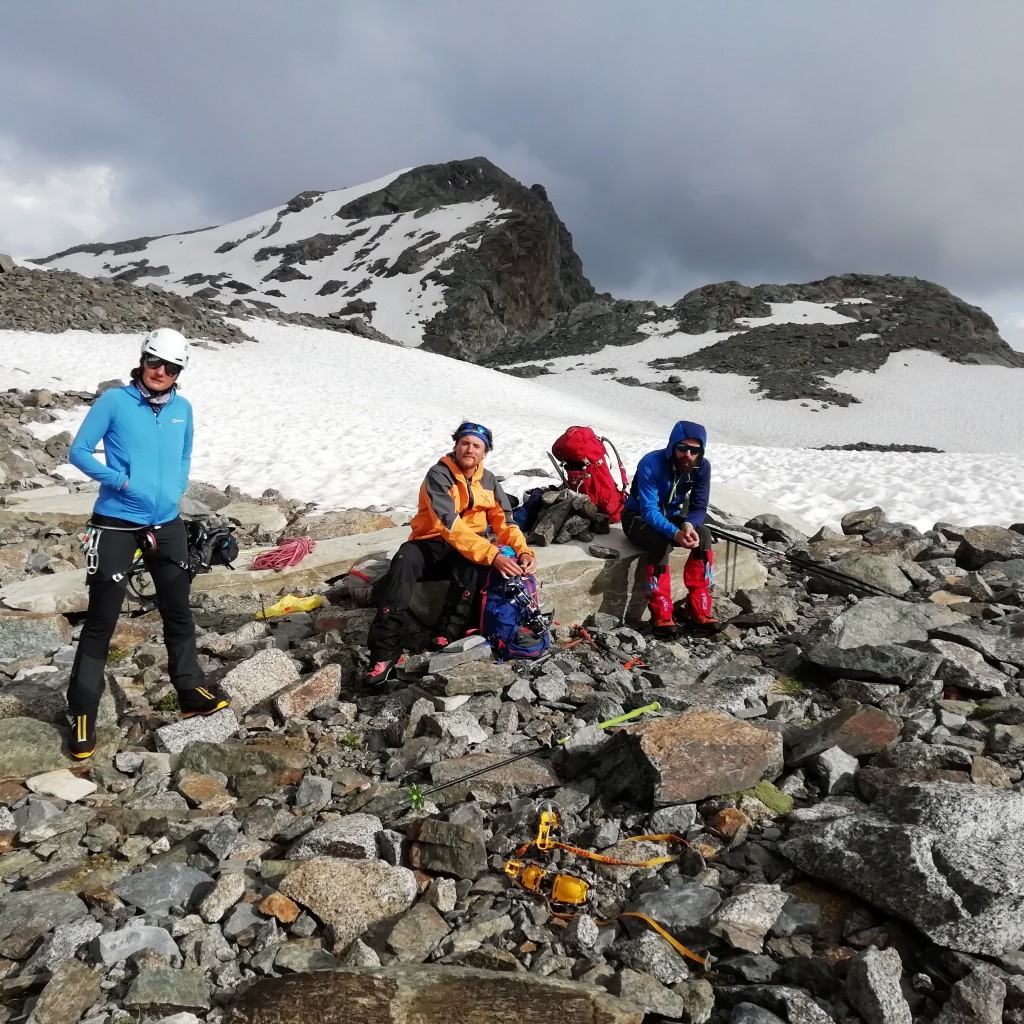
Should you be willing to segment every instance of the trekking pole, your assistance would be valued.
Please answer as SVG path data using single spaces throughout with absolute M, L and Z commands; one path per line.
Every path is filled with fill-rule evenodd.
M 713 536 L 752 550 L 783 559 L 800 568 L 834 582 L 841 583 L 877 596 L 902 597 L 874 584 L 859 580 L 831 567 L 820 565 L 808 559 L 778 551 L 715 525 L 707 525 Z
M 549 746 L 526 751 L 497 763 L 467 774 L 449 782 L 424 790 L 415 785 L 409 785 L 408 791 L 413 807 L 417 809 L 422 806 L 424 799 L 433 794 L 471 780 L 489 772 L 504 767 L 531 756 L 541 756 L 553 752 L 557 747 L 565 744 L 572 736 L 566 736 Z M 647 713 L 660 710 L 661 706 L 657 701 L 596 725 L 597 728 L 603 730 L 626 723 Z
M 548 457 L 554 467 L 563 486 L 568 486 L 568 480 L 561 465 L 557 460 L 552 453 L 548 452 Z

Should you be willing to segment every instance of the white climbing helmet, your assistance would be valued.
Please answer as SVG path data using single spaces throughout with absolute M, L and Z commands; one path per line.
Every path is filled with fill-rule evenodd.
M 158 328 L 149 332 L 144 336 L 141 353 L 142 356 L 151 355 L 179 365 L 184 369 L 189 362 L 190 345 L 186 338 L 178 331 L 172 328 Z

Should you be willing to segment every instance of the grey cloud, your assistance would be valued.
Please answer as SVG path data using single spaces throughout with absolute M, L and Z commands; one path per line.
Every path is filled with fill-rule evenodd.
M 672 300 L 693 286 L 713 280 L 800 281 L 848 270 L 915 274 L 976 295 L 1018 292 L 1024 266 L 1021 246 L 1024 76 L 1016 50 L 1024 31 L 1024 8 L 1012 0 L 970 6 L 939 0 L 928 5 L 867 0 L 844 6 L 805 0 L 703 4 L 658 0 L 628 6 L 613 0 L 523 0 L 515 5 L 386 0 L 360 5 L 311 0 L 286 5 L 256 0 L 183 1 L 160 6 L 108 0 L 103 5 L 63 3 L 59 19 L 35 5 L 10 5 L 0 46 L 0 91 L 23 99 L 0 110 L 0 131 L 53 161 L 104 159 L 127 179 L 124 204 L 139 211 L 138 235 L 199 225 L 145 222 L 145 197 L 184 191 L 211 222 L 231 220 L 278 204 L 300 190 L 355 184 L 406 166 L 482 153 L 525 182 L 542 181 L 573 234 L 589 275 L 601 290 Z

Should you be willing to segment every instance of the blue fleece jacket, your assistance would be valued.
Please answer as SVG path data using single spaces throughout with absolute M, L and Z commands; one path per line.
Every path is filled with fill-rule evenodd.
M 69 462 L 101 484 L 94 512 L 149 526 L 160 525 L 178 516 L 178 506 L 188 484 L 193 438 L 192 405 L 175 390 L 170 400 L 156 412 L 133 385 L 107 390 L 95 401 L 70 447 Z M 105 463 L 96 458 L 94 451 L 102 439 Z
M 707 440 L 706 430 L 702 425 L 687 421 L 680 421 L 673 427 L 667 448 L 648 453 L 639 462 L 625 506 L 626 510 L 639 514 L 653 528 L 667 537 L 673 538 L 679 527 L 669 520 L 681 518 L 696 528 L 703 525 L 710 495 L 711 464 L 704 457 L 690 473 L 680 474 L 676 467 L 673 451 L 675 444 L 689 438 L 699 440 L 704 447 Z

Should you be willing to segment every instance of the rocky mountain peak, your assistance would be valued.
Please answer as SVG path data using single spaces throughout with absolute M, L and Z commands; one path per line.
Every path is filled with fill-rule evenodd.
M 446 206 L 491 198 L 505 212 L 501 218 L 480 228 L 475 247 L 462 247 L 424 278 L 445 285 L 445 308 L 424 326 L 424 347 L 439 353 L 476 362 L 485 362 L 498 353 L 509 334 L 595 298 L 595 290 L 584 274 L 569 231 L 557 215 L 542 184 L 527 188 L 482 156 L 415 168 L 402 174 L 384 188 L 346 204 L 337 215 L 350 220 L 406 213 L 421 214 Z

